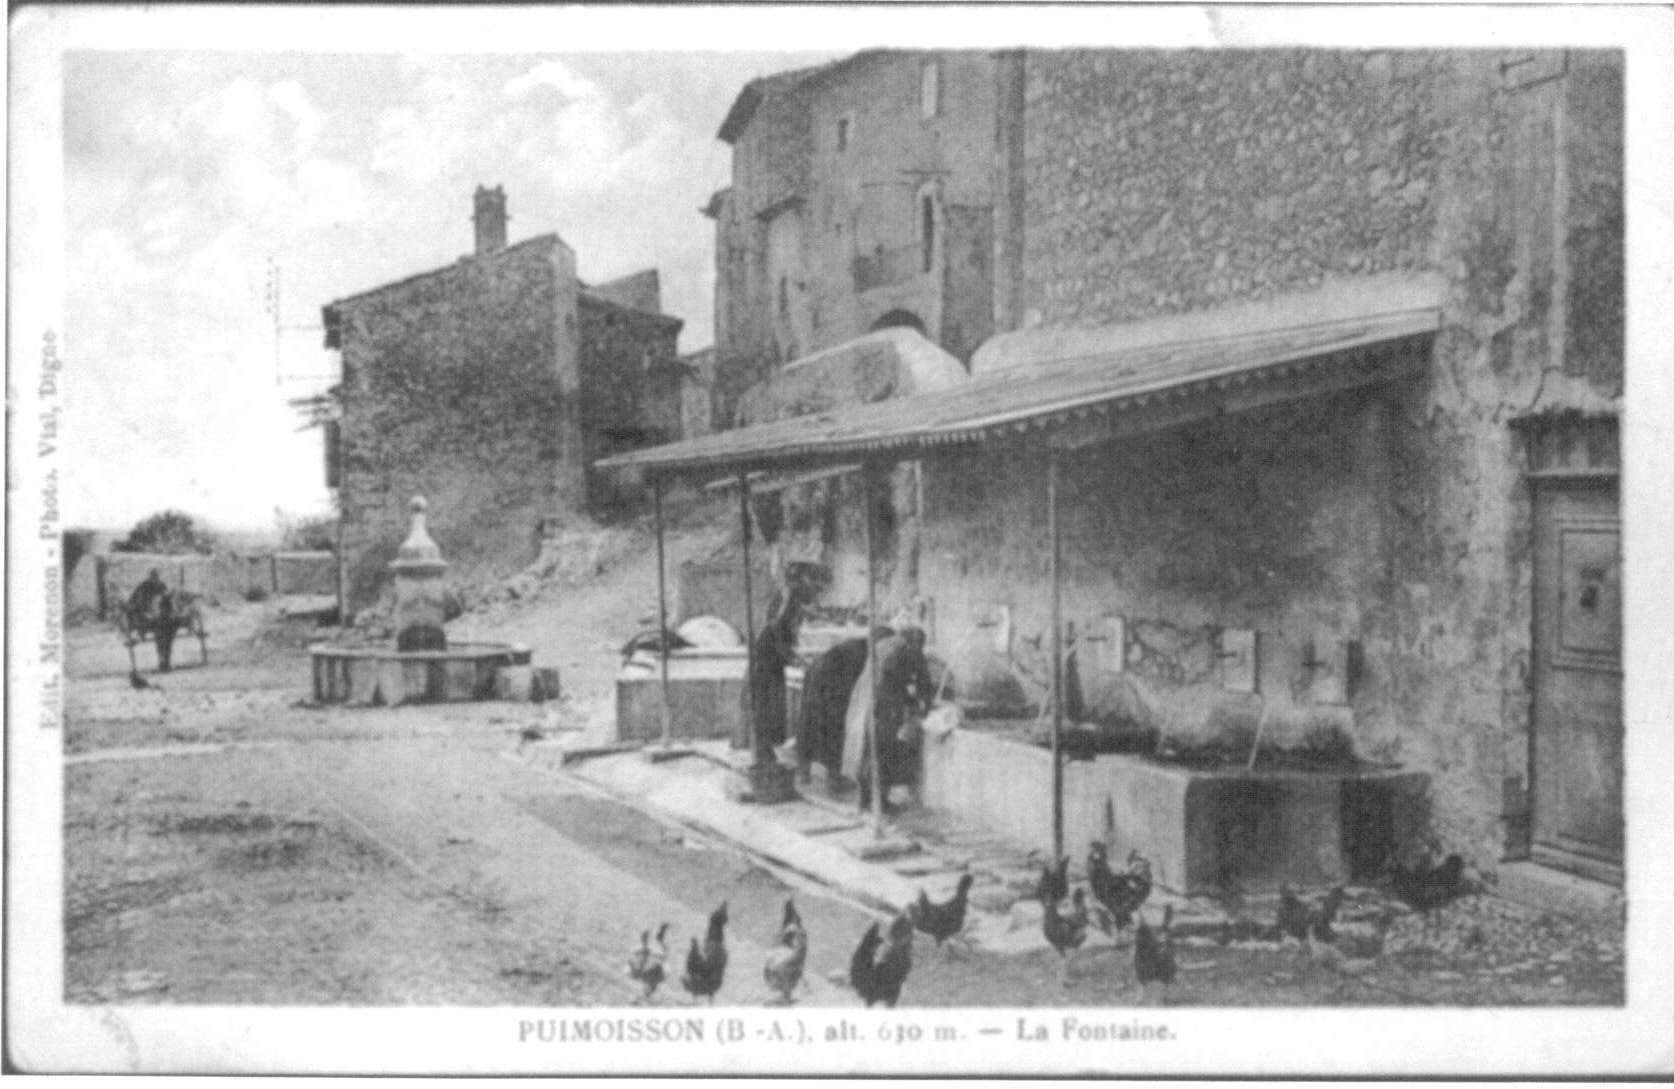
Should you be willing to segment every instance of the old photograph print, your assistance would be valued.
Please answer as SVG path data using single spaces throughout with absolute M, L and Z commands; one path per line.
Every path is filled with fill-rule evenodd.
M 1663 723 L 1660 508 L 1667 280 L 1666 13 L 1649 9 L 1368 11 L 904 9 L 136 9 L 63 6 L 13 18 L 9 595 L 8 1062 L 30 1072 L 1476 1074 L 1667 1072 L 1667 923 Z

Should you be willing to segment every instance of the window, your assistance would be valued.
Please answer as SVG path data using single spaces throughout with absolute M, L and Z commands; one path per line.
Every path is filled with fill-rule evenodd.
M 925 62 L 921 70 L 920 99 L 920 111 L 922 120 L 936 117 L 940 111 L 940 63 L 938 59 Z
M 789 312 L 788 297 L 788 277 L 781 275 L 778 281 L 778 310 L 781 317 L 787 317 Z
M 836 143 L 838 152 L 846 151 L 849 143 L 851 119 L 846 116 L 838 119 L 836 129 Z
M 921 271 L 928 273 L 933 270 L 935 257 L 936 208 L 934 194 L 927 192 L 920 195 L 920 215 Z

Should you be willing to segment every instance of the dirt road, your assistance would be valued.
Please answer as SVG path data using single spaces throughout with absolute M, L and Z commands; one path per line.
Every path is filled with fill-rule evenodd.
M 591 663 L 565 675 L 574 697 L 560 706 L 494 703 L 378 709 L 308 707 L 307 626 L 275 622 L 272 604 L 216 614 L 210 664 L 148 677 L 154 688 L 131 689 L 122 647 L 105 628 L 70 632 L 65 746 L 66 996 L 71 1001 L 213 1004 L 625 1005 L 637 995 L 622 966 L 640 930 L 671 923 L 670 979 L 657 1002 L 689 1002 L 676 983 L 685 946 L 717 902 L 729 901 L 733 963 L 718 1003 L 756 1006 L 769 998 L 759 970 L 785 897 L 794 894 L 812 935 L 806 1004 L 854 1005 L 854 995 L 830 981 L 870 919 L 861 910 L 802 886 L 794 888 L 746 858 L 603 797 L 586 784 L 519 759 L 525 729 L 580 726 L 596 707 L 614 646 L 639 618 L 619 618 L 601 588 L 556 608 L 540 605 L 505 625 L 535 642 L 537 659 Z M 1612 1004 L 1622 1000 L 1621 928 L 1532 916 L 1479 897 L 1439 919 L 1436 936 L 1352 975 L 1288 949 L 1185 946 L 1170 1002 L 1198 1005 Z M 1162 1000 L 1137 990 L 1127 950 L 1084 949 L 1065 966 L 1050 950 L 1003 957 L 919 942 L 904 1005 L 1127 1006 Z

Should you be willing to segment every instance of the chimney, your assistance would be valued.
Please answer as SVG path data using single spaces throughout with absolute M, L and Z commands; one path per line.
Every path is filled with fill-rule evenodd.
M 506 211 L 506 200 L 503 187 L 488 188 L 480 185 L 476 190 L 474 200 L 475 254 L 480 257 L 500 251 L 506 247 L 506 225 L 508 218 Z

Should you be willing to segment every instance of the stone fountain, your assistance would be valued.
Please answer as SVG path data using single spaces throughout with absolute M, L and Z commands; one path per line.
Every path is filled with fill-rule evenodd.
M 478 642 L 449 644 L 445 630 L 443 574 L 449 566 L 425 526 L 427 502 L 420 496 L 411 501 L 412 518 L 409 533 L 389 567 L 394 587 L 394 645 L 315 644 L 309 648 L 313 666 L 313 694 L 316 702 L 391 706 L 402 703 L 471 701 L 494 698 L 496 673 L 505 668 L 530 665 L 531 650 L 518 644 Z

